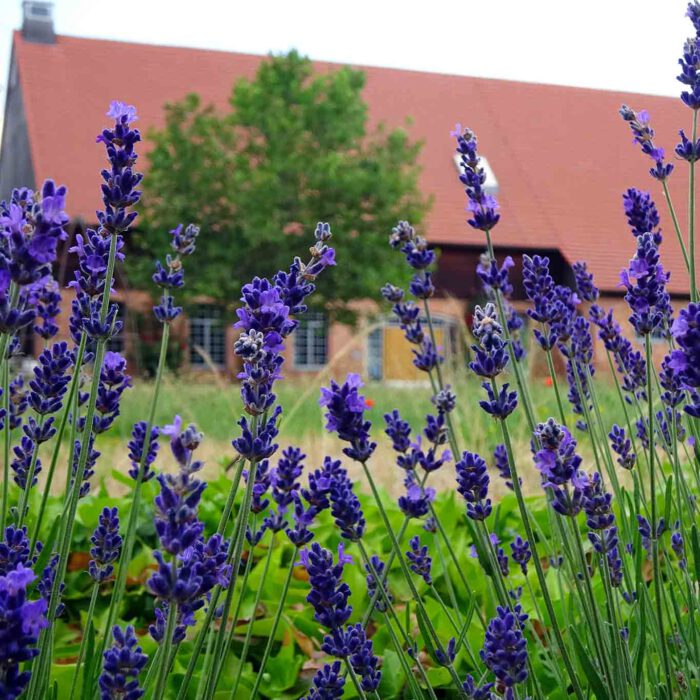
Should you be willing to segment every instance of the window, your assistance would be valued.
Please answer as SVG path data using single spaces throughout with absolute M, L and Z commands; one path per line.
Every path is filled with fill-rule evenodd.
M 199 305 L 193 308 L 189 317 L 189 343 L 190 363 L 194 366 L 204 367 L 210 362 L 218 366 L 225 366 L 225 331 L 222 308 L 212 305 Z
M 383 377 L 383 356 L 384 334 L 384 327 L 379 327 L 371 331 L 368 336 L 367 361 L 367 371 L 369 380 L 380 381 Z
M 323 314 L 309 312 L 300 320 L 299 325 L 294 333 L 294 364 L 296 369 L 307 370 L 314 370 L 323 367 L 327 361 L 327 320 Z
M 479 163 L 486 175 L 486 179 L 484 185 L 484 191 L 488 194 L 494 196 L 498 194 L 499 185 L 494 172 L 485 156 L 481 155 Z M 459 154 L 455 153 L 454 158 L 454 162 L 458 172 L 462 172 L 461 158 Z

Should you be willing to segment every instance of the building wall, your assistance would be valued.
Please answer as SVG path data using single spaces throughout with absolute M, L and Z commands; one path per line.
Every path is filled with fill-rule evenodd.
M 36 188 L 31 158 L 25 112 L 17 64 L 13 51 L 10 69 L 5 108 L 4 121 L 2 132 L 2 144 L 0 148 L 0 200 L 8 198 L 13 188 L 20 187 Z

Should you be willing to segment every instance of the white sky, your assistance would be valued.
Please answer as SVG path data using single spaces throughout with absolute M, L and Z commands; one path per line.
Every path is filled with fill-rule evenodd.
M 680 85 L 674 80 L 684 39 L 693 32 L 689 20 L 684 17 L 687 0 L 427 0 L 348 0 L 193 0 L 56 0 L 54 9 L 55 27 L 59 34 L 207 48 L 263 54 L 295 48 L 315 59 L 364 64 L 667 95 L 678 95 Z M 4 104 L 12 30 L 21 25 L 21 0 L 0 0 L 0 102 Z

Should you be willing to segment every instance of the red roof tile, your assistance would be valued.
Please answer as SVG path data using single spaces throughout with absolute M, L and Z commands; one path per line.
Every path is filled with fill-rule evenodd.
M 372 67 L 365 67 L 367 82 L 365 92 L 372 120 L 399 126 L 411 117 L 410 136 L 424 141 L 422 188 L 434 196 L 434 207 L 425 225 L 428 237 L 437 243 L 480 244 L 482 239 L 465 225 L 464 196 L 457 180 L 450 131 L 457 121 L 473 128 L 499 182 L 502 219 L 494 234 L 494 243 L 525 248 L 559 248 L 569 262 L 586 258 L 602 289 L 616 290 L 619 272 L 634 251 L 622 209 L 621 193 L 631 185 L 652 190 L 662 214 L 665 236 L 663 255 L 674 292 L 686 292 L 689 285 L 660 189 L 647 174 L 649 163 L 638 151 L 617 112 L 621 103 L 649 110 L 659 139 L 671 154 L 678 127 L 689 127 L 690 113 L 677 99 Z M 261 56 L 136 44 L 58 36 L 56 45 L 27 43 L 16 32 L 14 43 L 27 116 L 32 159 L 37 181 L 49 176 L 70 187 L 69 213 L 91 219 L 99 203 L 95 174 L 102 165 L 102 153 L 91 138 L 103 125 L 107 103 L 117 98 L 137 105 L 142 132 L 163 123 L 163 104 L 195 91 L 207 102 L 224 109 L 235 79 L 253 76 Z M 679 163 L 670 187 L 685 231 L 686 167 Z M 334 66 L 317 63 L 319 71 Z

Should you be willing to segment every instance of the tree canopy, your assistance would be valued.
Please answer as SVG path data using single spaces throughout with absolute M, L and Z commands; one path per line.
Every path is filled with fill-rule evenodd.
M 139 283 L 147 280 L 146 263 L 165 253 L 166 231 L 181 222 L 201 225 L 195 258 L 187 271 L 187 293 L 207 296 L 223 303 L 237 302 L 241 286 L 256 275 L 270 275 L 289 266 L 294 254 L 303 258 L 318 220 L 331 223 L 338 267 L 319 281 L 318 300 L 341 309 L 348 300 L 376 297 L 383 282 L 405 278 L 405 264 L 388 250 L 387 241 L 391 227 L 401 218 L 420 222 L 429 205 L 418 189 L 420 143 L 411 142 L 405 129 L 383 126 L 368 130 L 368 108 L 362 97 L 365 73 L 349 68 L 315 72 L 310 60 L 293 52 L 262 61 L 254 79 L 240 79 L 233 88 L 229 111 L 221 113 L 192 93 L 181 101 L 166 105 L 165 128 L 148 133 L 153 145 L 143 199 L 141 230 L 133 242 L 144 262 Z

